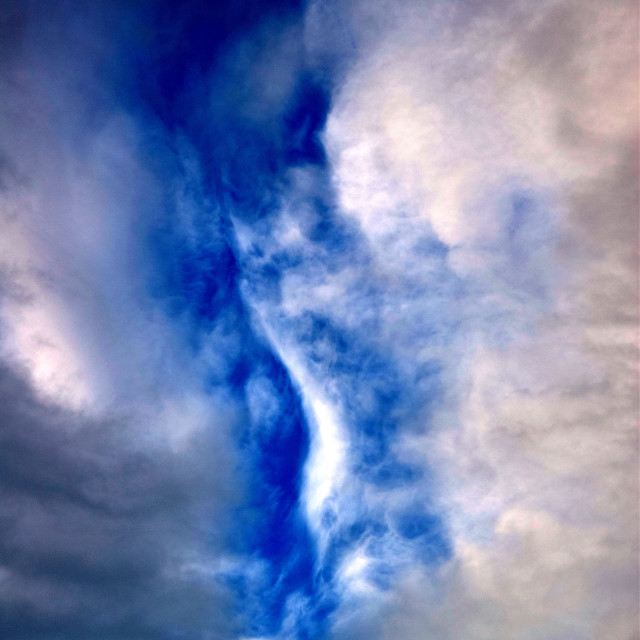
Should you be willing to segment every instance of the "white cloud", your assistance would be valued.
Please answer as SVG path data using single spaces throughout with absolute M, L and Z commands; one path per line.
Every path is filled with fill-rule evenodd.
M 404 216 L 418 217 L 429 223 L 439 238 L 449 245 L 469 244 L 496 233 L 497 220 L 474 205 L 495 181 L 522 175 L 541 187 L 555 190 L 571 181 L 595 176 L 616 162 L 616 143 L 635 129 L 634 100 L 636 84 L 633 77 L 635 32 L 632 11 L 625 3 L 549 3 L 533 11 L 525 5 L 492 3 L 448 22 L 437 8 L 418 10 L 409 2 L 395 9 L 396 24 L 383 30 L 380 40 L 363 46 L 364 51 L 340 89 L 327 124 L 326 142 L 336 171 L 335 179 L 343 209 L 355 216 L 373 238 L 385 232 Z M 377 19 L 385 25 L 384 7 Z
M 406 361 L 435 356 L 444 364 L 445 399 L 424 437 L 407 434 L 403 444 L 408 456 L 420 449 L 436 472 L 438 500 L 448 516 L 455 543 L 455 558 L 437 575 L 412 569 L 398 590 L 396 604 L 379 605 L 381 632 L 374 631 L 363 618 L 337 623 L 347 637 L 460 638 L 612 638 L 626 640 L 637 634 L 638 556 L 637 119 L 637 7 L 628 2 L 490 3 L 475 8 L 460 4 L 447 10 L 409 3 L 378 9 L 356 3 L 347 5 L 361 53 L 339 89 L 327 125 L 326 140 L 341 208 L 360 224 L 377 258 L 378 275 L 395 283 L 396 300 L 402 300 L 398 283 L 419 268 L 421 258 L 409 249 L 417 238 L 437 238 L 449 247 L 447 266 L 465 283 L 467 293 L 461 301 L 447 293 L 442 280 L 423 278 L 425 293 L 407 301 L 388 335 L 392 349 Z M 541 195 L 541 204 L 527 215 L 550 217 L 547 229 L 533 228 L 516 260 L 508 263 L 510 224 L 499 201 L 514 188 Z M 428 304 L 429 288 L 439 296 L 439 310 L 460 322 L 444 348 L 433 345 L 433 336 L 419 338 L 413 352 L 401 348 L 404 333 Z M 544 284 L 547 298 L 536 290 Z

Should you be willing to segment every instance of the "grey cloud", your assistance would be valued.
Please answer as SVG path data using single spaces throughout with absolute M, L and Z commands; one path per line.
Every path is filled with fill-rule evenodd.
M 0 633 L 11 639 L 44 638 L 230 638 L 230 597 L 206 565 L 214 561 L 224 533 L 217 524 L 225 508 L 226 490 L 212 469 L 212 460 L 219 456 L 214 443 L 203 434 L 178 456 L 166 450 L 132 448 L 128 434 L 132 426 L 127 419 L 93 420 L 38 400 L 31 388 L 16 371 L 0 365 L 0 486 L 0 600 L 3 612 Z
M 15 640 L 101 640 L 178 639 L 217 640 L 233 636 L 233 598 L 218 578 L 229 531 L 224 526 L 241 490 L 231 468 L 225 431 L 233 420 L 233 408 L 198 384 L 198 373 L 208 365 L 191 359 L 177 319 L 172 325 L 148 291 L 148 258 L 140 241 L 161 193 L 136 153 L 141 140 L 133 120 L 113 108 L 106 87 L 93 75 L 97 64 L 109 59 L 104 37 L 114 19 L 115 3 L 90 3 L 73 13 L 73 3 L 3 3 L 0 61 L 0 191 L 3 256 L 0 262 L 0 545 L 0 637 Z M 90 391 L 78 402 L 68 400 L 62 391 L 85 384 Z M 47 363 L 49 388 L 34 373 L 39 361 Z

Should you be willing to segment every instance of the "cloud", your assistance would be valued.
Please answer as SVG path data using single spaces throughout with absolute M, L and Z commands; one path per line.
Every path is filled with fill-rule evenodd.
M 166 292 L 153 289 L 155 262 L 149 239 L 164 220 L 170 201 L 193 206 L 196 195 L 180 198 L 186 177 L 164 188 L 146 154 L 146 130 L 114 98 L 108 83 L 92 75 L 109 56 L 111 12 L 69 13 L 62 6 L 31 6 L 14 9 L 23 34 L 4 56 L 12 59 L 1 70 L 2 187 L 1 336 L 2 453 L 1 564 L 2 635 L 14 638 L 98 637 L 103 638 L 228 638 L 236 631 L 234 594 L 222 580 L 235 556 L 229 548 L 231 509 L 241 501 L 245 487 L 236 467 L 233 435 L 242 409 L 224 388 L 202 384 L 208 369 L 233 357 L 233 340 L 225 341 L 219 326 L 205 331 L 210 347 L 193 356 L 188 316 L 170 317 Z M 171 157 L 165 145 L 159 164 Z
M 2 366 L 0 391 L 5 409 L 0 427 L 2 443 L 2 557 L 3 634 L 15 638 L 58 637 L 60 633 L 76 636 L 110 638 L 174 637 L 186 633 L 193 637 L 230 638 L 232 598 L 213 576 L 217 570 L 213 548 L 220 548 L 224 532 L 215 524 L 229 497 L 221 477 L 210 474 L 211 459 L 217 456 L 215 438 L 203 432 L 178 454 L 163 447 L 141 447 L 133 444 L 129 434 L 135 426 L 130 420 L 116 416 L 96 421 L 38 399 L 19 373 Z
M 134 10 L 98 4 L 91 9 L 12 3 L 0 33 L 11 32 L 0 52 L 1 119 L 0 200 L 3 223 L 0 270 L 0 397 L 8 408 L 0 427 L 3 487 L 0 582 L 7 632 L 11 637 L 385 638 L 631 638 L 637 629 L 637 202 L 636 8 L 625 2 L 549 2 L 520 3 L 311 2 L 307 8 L 171 6 L 155 2 Z
M 445 394 L 420 437 L 407 431 L 402 450 L 408 455 L 420 447 L 436 474 L 435 495 L 454 537 L 454 561 L 442 574 L 410 570 L 394 605 L 381 604 L 382 619 L 338 620 L 347 637 L 422 637 L 426 629 L 436 637 L 632 637 L 637 631 L 637 422 L 637 172 L 636 33 L 636 8 L 627 3 L 550 3 L 540 6 L 490 4 L 478 9 L 460 5 L 447 10 L 404 3 L 387 22 L 385 10 L 350 4 L 356 26 L 374 17 L 375 27 L 360 27 L 361 53 L 339 89 L 327 122 L 326 139 L 339 204 L 367 236 L 381 273 L 401 281 L 421 265 L 415 238 L 444 243 L 447 269 L 424 278 L 424 288 L 439 291 L 439 310 L 452 318 L 456 331 L 440 351 L 431 336 L 415 344 L 413 362 L 424 354 L 436 355 L 443 369 Z M 404 299 L 404 309 L 422 309 L 430 294 Z M 395 324 L 391 344 L 401 345 L 403 324 Z M 461 282 L 458 296 L 451 296 L 447 282 Z M 412 355 L 399 349 L 405 365 Z

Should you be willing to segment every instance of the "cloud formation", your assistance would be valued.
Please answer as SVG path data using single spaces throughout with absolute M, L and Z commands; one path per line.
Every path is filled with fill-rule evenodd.
M 327 145 L 335 165 L 335 183 L 343 209 L 356 218 L 387 269 L 404 274 L 419 260 L 407 251 L 405 228 L 448 245 L 447 267 L 475 293 L 462 312 L 459 349 L 442 356 L 449 375 L 448 396 L 431 423 L 436 430 L 423 438 L 407 437 L 408 451 L 422 438 L 424 454 L 438 470 L 438 498 L 444 502 L 456 543 L 455 569 L 446 569 L 445 605 L 421 594 L 428 579 L 423 573 L 409 575 L 401 589 L 396 610 L 378 637 L 420 637 L 428 629 L 437 637 L 633 637 L 637 632 L 637 484 L 633 470 L 637 463 L 637 95 L 635 39 L 636 8 L 624 3 L 560 3 L 535 6 L 490 4 L 478 9 L 442 10 L 409 5 L 389 27 L 382 11 L 367 53 L 347 76 L 327 125 Z M 362 637 L 378 636 L 369 626 Z
M 347 1 L 211 3 L 161 0 L 139 4 L 5 3 L 0 54 L 0 209 L 2 220 L 0 275 L 0 463 L 3 499 L 0 508 L 0 629 L 10 638 L 360 639 L 631 639 L 638 634 L 638 251 L 637 7 L 626 1 L 455 4 Z
M 225 521 L 242 490 L 242 479 L 232 471 L 235 463 L 230 434 L 238 419 L 237 408 L 224 391 L 209 392 L 201 380 L 212 359 L 191 353 L 184 318 L 171 319 L 149 289 L 153 262 L 143 240 L 159 222 L 162 191 L 140 152 L 143 136 L 133 117 L 109 102 L 109 90 L 91 75 L 105 61 L 108 38 L 116 35 L 100 21 L 106 14 L 73 16 L 53 4 L 50 13 L 35 5 L 12 7 L 7 19 L 15 39 L 3 50 L 2 167 L 2 406 L 1 434 L 2 442 L 2 634 L 14 638 L 94 637 L 107 638 L 230 637 L 235 626 L 233 595 L 217 577 L 232 560 L 224 542 L 231 532 Z M 91 44 L 82 39 L 85 32 L 94 34 Z

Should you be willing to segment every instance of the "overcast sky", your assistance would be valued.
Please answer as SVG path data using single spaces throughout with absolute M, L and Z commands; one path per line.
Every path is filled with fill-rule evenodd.
M 309 0 L 140 0 L 0 0 L 0 637 L 15 640 L 632 640 L 638 636 L 638 9 L 632 0 Z

